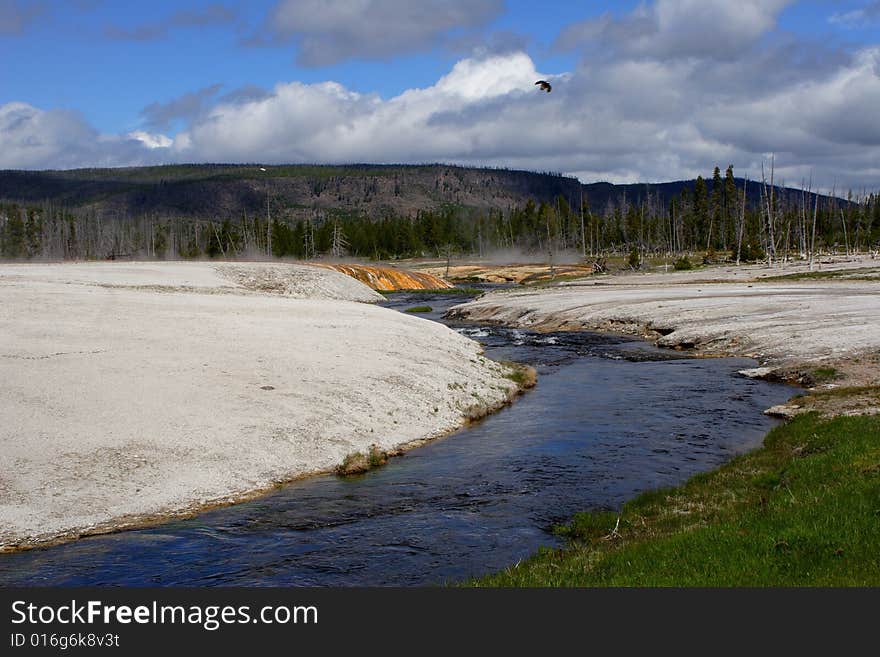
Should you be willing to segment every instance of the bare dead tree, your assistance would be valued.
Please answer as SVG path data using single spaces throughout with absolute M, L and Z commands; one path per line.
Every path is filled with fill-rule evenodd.
M 772 266 L 772 260 L 776 255 L 776 250 L 774 226 L 775 220 L 775 187 L 774 183 L 775 171 L 775 154 L 771 154 L 770 194 L 768 208 L 768 242 L 770 249 L 768 256 L 768 265 Z
M 438 247 L 438 255 L 445 258 L 446 262 L 444 278 L 448 279 L 452 255 L 456 252 L 456 244 L 449 242 L 447 242 Z
M 334 222 L 333 235 L 331 245 L 331 253 L 335 258 L 339 258 L 345 255 L 349 245 L 339 224 L 338 218 Z
M 769 190 L 768 192 L 763 163 L 762 161 L 762 176 L 763 194 L 766 205 L 766 211 L 767 217 L 766 221 L 767 239 L 766 241 L 767 249 L 768 266 L 772 266 L 775 253 L 775 242 L 773 226 L 774 222 L 773 211 L 775 198 L 774 197 L 774 178 L 775 162 L 774 155 L 771 155 L 771 169 Z
M 814 207 L 812 223 L 812 234 L 810 250 L 809 266 L 811 271 L 813 270 L 813 266 L 815 254 L 816 228 L 818 211 L 819 195 L 816 193 L 814 200 Z
M 801 249 L 802 257 L 807 258 L 807 225 L 808 201 L 812 193 L 812 169 L 810 175 L 809 182 L 806 195 L 802 199 L 802 244 Z
M 306 219 L 305 224 L 305 229 L 303 241 L 304 241 L 304 251 L 305 259 L 309 260 L 315 258 L 315 242 L 314 237 L 313 216 L 309 215 Z
M 737 250 L 736 263 L 739 267 L 741 259 L 741 248 L 745 222 L 746 200 L 746 191 L 748 182 L 748 178 L 744 178 L 744 182 L 742 202 L 738 232 L 737 243 Z
M 586 260 L 586 251 L 585 228 L 584 223 L 583 200 L 583 191 L 581 186 L 580 193 L 580 226 L 582 249 L 582 257 Z
M 549 211 L 545 213 L 546 221 L 547 238 L 548 252 L 548 256 L 551 278 L 551 280 L 555 278 L 555 272 L 553 260 L 553 247 L 550 223 L 550 213 Z
M 271 238 L 271 230 L 270 207 L 270 197 L 267 185 L 266 210 L 266 251 L 267 255 L 271 257 L 272 253 Z

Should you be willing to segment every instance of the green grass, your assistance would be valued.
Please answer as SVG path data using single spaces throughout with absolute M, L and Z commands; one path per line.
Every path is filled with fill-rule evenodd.
M 807 394 L 796 395 L 792 400 L 807 410 L 817 411 L 826 415 L 840 415 L 844 413 L 852 413 L 859 414 L 868 409 L 880 407 L 880 386 L 844 386 L 820 390 L 812 390 Z
M 870 386 L 848 386 L 822 390 L 810 391 L 809 395 L 803 395 L 807 401 L 813 400 L 819 404 L 837 399 L 842 399 L 851 398 L 859 396 L 872 399 L 880 404 L 880 386 L 868 385 Z
M 571 546 L 560 550 L 546 549 L 512 568 L 468 583 L 479 586 L 880 586 L 880 418 L 865 416 L 824 420 L 810 413 L 770 431 L 761 449 L 736 458 L 713 472 L 695 476 L 680 487 L 647 492 L 624 505 L 621 512 L 581 513 L 559 532 L 568 537 Z
M 520 389 L 526 389 L 534 387 L 537 382 L 537 373 L 535 369 L 529 366 L 509 361 L 502 361 L 502 365 L 506 366 L 508 370 L 504 376 L 518 385 Z
M 876 281 L 880 280 L 880 268 L 864 268 L 860 269 L 847 269 L 827 271 L 822 271 L 802 272 L 790 274 L 783 274 L 774 276 L 762 277 L 761 281 L 781 281 L 842 279 L 850 281 Z
M 427 313 L 432 311 L 434 309 L 430 306 L 426 305 L 420 305 L 405 309 L 405 313 Z
M 836 368 L 828 366 L 824 366 L 813 369 L 810 375 L 813 381 L 817 384 L 826 383 L 840 379 L 842 375 L 840 373 Z
M 381 449 L 375 444 L 371 444 L 366 455 L 359 451 L 350 453 L 345 458 L 336 468 L 336 474 L 343 477 L 354 475 L 362 474 L 370 470 L 383 465 L 387 462 L 389 454 Z

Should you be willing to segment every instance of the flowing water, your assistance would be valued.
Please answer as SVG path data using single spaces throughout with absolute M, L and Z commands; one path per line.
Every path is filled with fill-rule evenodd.
M 183 585 L 187 586 L 396 585 L 440 584 L 498 570 L 527 556 L 541 546 L 561 544 L 551 529 L 579 510 L 614 509 L 641 490 L 677 484 L 693 474 L 713 468 L 738 453 L 756 447 L 774 422 L 760 412 L 791 397 L 792 388 L 743 378 L 736 371 L 755 364 L 747 359 L 691 359 L 629 338 L 585 332 L 539 334 L 516 329 L 453 324 L 455 329 L 483 343 L 489 358 L 530 363 L 539 371 L 539 385 L 507 408 L 477 424 L 391 460 L 386 466 L 354 478 L 319 476 L 294 483 L 257 500 L 207 512 L 193 518 L 0 557 L 0 585 Z M 425 316 L 436 321 L 460 296 L 396 295 L 386 305 L 399 309 L 427 303 L 434 309 Z

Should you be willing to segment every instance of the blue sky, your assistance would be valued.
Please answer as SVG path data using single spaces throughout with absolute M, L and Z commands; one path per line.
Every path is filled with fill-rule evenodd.
M 261 48 L 245 44 L 248 37 L 257 32 L 276 2 L 269 0 L 242 3 L 188 2 L 157 0 L 150 2 L 107 2 L 17 3 L 39 9 L 28 29 L 0 35 L 0 57 L 16 65 L 0 68 L 0 103 L 21 99 L 44 108 L 72 108 L 81 111 L 102 131 L 126 131 L 139 127 L 141 110 L 152 102 L 163 102 L 218 83 L 228 91 L 248 85 L 272 88 L 276 83 L 297 80 L 309 83 L 333 80 L 361 93 L 376 92 L 386 98 L 412 87 L 430 86 L 472 49 L 469 43 L 458 49 L 440 47 L 377 59 L 354 58 L 328 66 L 298 66 L 295 43 Z M 607 11 L 617 11 L 637 3 L 507 2 L 500 13 L 477 33 L 480 40 L 505 32 L 513 33 L 527 44 L 531 54 L 551 69 L 564 70 L 574 65 L 575 54 L 553 52 L 550 46 L 564 25 Z M 227 6 L 234 15 L 226 22 L 188 27 L 171 25 L 160 35 L 142 40 L 113 38 L 111 32 L 115 27 L 131 32 L 167 21 L 182 11 L 206 13 L 210 7 Z
M 772 151 L 785 174 L 798 178 L 810 171 L 852 184 L 876 187 L 880 174 L 880 127 L 874 102 L 880 99 L 880 1 L 855 1 L 659 0 L 652 2 L 532 2 L 493 0 L 405 2 L 400 0 L 119 2 L 95 0 L 0 1 L 0 168 L 45 168 L 192 161 L 443 161 L 565 171 L 587 179 L 654 180 L 688 176 L 716 163 L 751 171 Z M 545 98 L 531 86 L 536 74 L 554 80 L 554 91 Z M 536 129 L 544 137 L 526 145 L 521 135 Z

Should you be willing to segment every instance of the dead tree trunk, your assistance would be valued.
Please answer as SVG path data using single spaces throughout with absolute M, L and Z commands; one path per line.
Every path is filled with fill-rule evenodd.
M 747 177 L 744 181 L 743 195 L 742 202 L 741 213 L 738 231 L 736 263 L 739 267 L 741 259 L 741 248 L 744 229 L 746 205 L 746 190 L 748 181 Z

